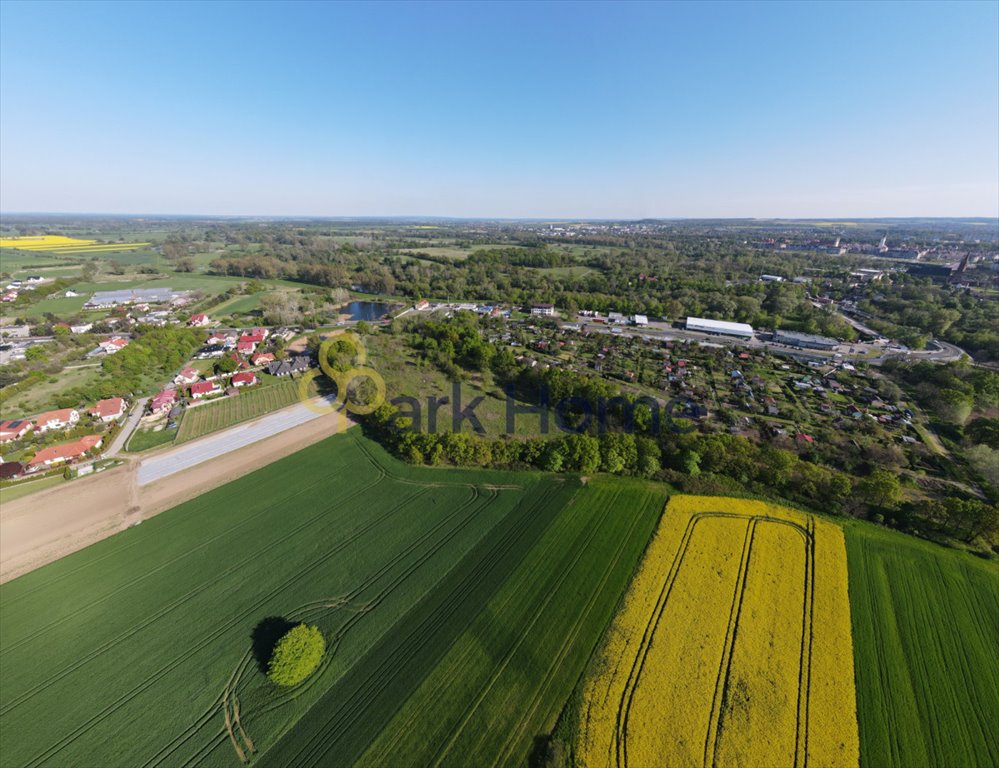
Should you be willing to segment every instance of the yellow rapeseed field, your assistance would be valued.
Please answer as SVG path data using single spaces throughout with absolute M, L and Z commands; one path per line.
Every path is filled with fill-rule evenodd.
M 589 768 L 644 768 L 652 766 L 829 767 L 859 765 L 845 544 L 839 527 L 784 507 L 753 501 L 720 497 L 674 496 L 669 505 L 584 689 L 577 745 L 578 761 Z
M 66 253 L 98 253 L 103 251 L 124 250 L 129 250 L 149 245 L 149 243 L 103 243 L 90 239 L 82 239 L 53 235 L 41 235 L 39 236 L 29 236 L 7 237 L 0 238 L 0 248 L 15 248 L 22 250 L 55 254 Z

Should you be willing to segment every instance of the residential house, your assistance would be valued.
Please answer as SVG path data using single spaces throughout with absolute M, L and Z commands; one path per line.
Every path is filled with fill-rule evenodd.
M 201 313 L 197 313 L 192 315 L 188 322 L 189 327 L 204 327 L 210 325 L 211 321 L 207 314 Z
M 258 383 L 255 374 L 251 371 L 245 371 L 234 374 L 231 379 L 231 383 L 233 387 L 253 386 Z
M 156 413 L 167 412 L 173 407 L 177 397 L 177 390 L 173 389 L 165 389 L 160 392 L 151 399 L 150 404 L 151 412 Z
M 200 374 L 196 369 L 189 367 L 185 367 L 175 377 L 173 382 L 179 386 L 182 386 L 195 383 L 200 379 Z
M 251 354 L 255 351 L 257 342 L 254 342 L 246 339 L 246 337 L 241 337 L 236 346 L 237 352 L 241 354 Z
M 41 414 L 35 420 L 35 428 L 40 434 L 52 429 L 62 430 L 71 428 L 78 423 L 81 414 L 75 409 L 67 408 L 52 411 Z
M 25 419 L 18 420 L 8 420 L 0 422 L 0 443 L 10 442 L 19 439 L 28 433 L 33 429 L 32 421 Z
M 253 355 L 251 361 L 254 366 L 262 366 L 274 362 L 275 356 L 273 353 L 265 352 L 263 353 L 258 353 Z
M 215 381 L 205 381 L 193 384 L 190 389 L 190 394 L 193 399 L 199 399 L 220 393 L 222 390 L 221 386 Z
M 28 471 L 34 471 L 76 459 L 101 446 L 104 439 L 99 435 L 88 435 L 75 442 L 61 444 L 41 449 L 28 463 Z
M 88 414 L 104 423 L 111 423 L 121 418 L 125 411 L 125 403 L 124 399 L 120 397 L 100 400 L 92 407 L 88 410 Z
M 238 340 L 241 342 L 250 342 L 254 344 L 259 344 L 265 341 L 268 334 L 267 329 L 259 328 L 255 328 L 250 331 L 241 335 Z
M 540 303 L 532 305 L 531 314 L 535 316 L 554 317 L 556 316 L 556 311 L 554 305 L 547 303 Z
M 268 374 L 281 377 L 305 371 L 310 368 L 309 356 L 299 355 L 283 361 L 276 361 L 268 365 L 266 369 Z
M 100 349 L 107 354 L 115 354 L 129 344 L 129 339 L 117 336 L 99 342 Z
M 429 300 L 423 299 L 414 304 L 414 309 L 418 311 L 424 311 L 428 309 L 430 305 Z

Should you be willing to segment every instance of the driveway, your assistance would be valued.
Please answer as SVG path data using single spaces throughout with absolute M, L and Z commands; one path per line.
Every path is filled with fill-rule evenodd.
M 118 454 L 124 447 L 128 439 L 136 428 L 143 413 L 146 404 L 150 398 L 146 397 L 140 399 L 135 402 L 123 426 L 102 458 L 112 458 Z

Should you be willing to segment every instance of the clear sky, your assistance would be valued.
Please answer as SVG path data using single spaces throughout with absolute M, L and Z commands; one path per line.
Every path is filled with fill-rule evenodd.
M 764 217 L 999 216 L 999 3 L 579 3 L 334 3 L 19 3 L 6 0 L 0 4 L 0 210 L 18 211 L 292 215 L 420 215 L 518 217 Z

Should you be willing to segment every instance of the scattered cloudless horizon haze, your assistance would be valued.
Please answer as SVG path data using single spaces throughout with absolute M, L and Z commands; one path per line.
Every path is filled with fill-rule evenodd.
M 131 3 L 5 2 L 0 3 L 0 211 L 17 212 L 298 216 L 438 216 L 516 218 L 633 218 L 999 216 L 999 2 L 769 3 L 393 3 Z

